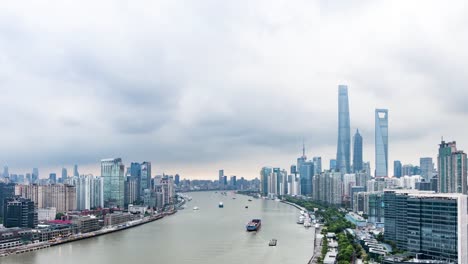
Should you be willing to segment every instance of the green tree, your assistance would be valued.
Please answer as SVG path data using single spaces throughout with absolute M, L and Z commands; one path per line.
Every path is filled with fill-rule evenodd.
M 63 213 L 59 212 L 58 214 L 57 212 L 55 219 L 58 220 L 62 220 L 62 217 L 65 215 Z

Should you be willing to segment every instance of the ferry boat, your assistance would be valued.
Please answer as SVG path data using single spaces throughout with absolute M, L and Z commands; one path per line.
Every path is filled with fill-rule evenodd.
M 251 232 L 252 231 L 258 231 L 260 229 L 261 225 L 261 220 L 259 219 L 254 219 L 248 223 L 246 227 L 247 231 Z
M 223 208 L 224 206 L 222 202 L 220 202 L 218 206 L 220 207 L 218 208 Z

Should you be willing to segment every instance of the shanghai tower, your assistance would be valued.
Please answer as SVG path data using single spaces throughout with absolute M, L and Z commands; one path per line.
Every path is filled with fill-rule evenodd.
M 340 172 L 345 173 L 350 173 L 350 150 L 351 146 L 350 133 L 350 121 L 349 110 L 348 93 L 348 89 L 346 85 L 339 85 L 338 90 L 339 90 L 339 94 L 338 98 L 339 102 L 338 109 L 338 135 L 337 158 L 337 168 Z

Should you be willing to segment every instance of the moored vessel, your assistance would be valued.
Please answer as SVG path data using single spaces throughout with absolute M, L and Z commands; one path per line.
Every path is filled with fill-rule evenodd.
M 221 201 L 218 206 L 220 207 L 218 208 L 223 208 L 224 206 L 224 205 Z

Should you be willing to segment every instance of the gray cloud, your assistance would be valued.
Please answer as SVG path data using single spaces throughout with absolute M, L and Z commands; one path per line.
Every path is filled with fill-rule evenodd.
M 98 3 L 87 1 L 66 4 L 61 1 L 52 1 L 48 5 L 32 3 L 27 7 L 15 2 L 5 4 L 0 11 L 0 148 L 0 163 L 8 164 L 12 171 L 25 171 L 34 166 L 43 167 L 45 171 L 78 163 L 91 172 L 99 173 L 98 159 L 120 155 L 127 162 L 135 160 L 152 160 L 156 172 L 179 172 L 188 177 L 215 177 L 217 168 L 224 168 L 230 173 L 254 178 L 262 165 L 289 166 L 300 153 L 302 138 L 306 141 L 309 156 L 321 155 L 325 162 L 336 155 L 337 123 L 337 84 L 349 84 L 352 134 L 357 127 L 364 134 L 365 158 L 373 163 L 374 108 L 390 108 L 390 160 L 399 159 L 406 163 L 417 163 L 419 156 L 435 156 L 440 136 L 459 141 L 460 147 L 467 149 L 466 126 L 468 91 L 465 87 L 468 37 L 464 1 L 452 1 L 449 6 L 430 1 L 361 1 L 357 4 L 346 1 L 283 1 L 251 2 L 187 1 L 183 3 L 162 0 L 123 6 L 113 1 Z

